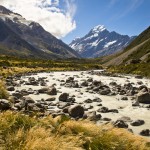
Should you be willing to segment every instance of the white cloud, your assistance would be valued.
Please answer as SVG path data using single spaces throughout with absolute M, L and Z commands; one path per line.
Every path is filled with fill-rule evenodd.
M 2 5 L 14 11 L 15 12 L 20 14 L 28 20 L 32 20 L 41 24 L 44 28 L 46 30 L 53 34 L 55 36 L 59 38 L 63 37 L 65 36 L 76 28 L 76 23 L 74 19 L 73 20 L 76 10 L 76 6 L 74 2 L 74 0 L 64 0 L 64 6 L 66 7 L 61 7 L 60 9 L 60 1 L 58 0 L 0 0 L 0 5 Z

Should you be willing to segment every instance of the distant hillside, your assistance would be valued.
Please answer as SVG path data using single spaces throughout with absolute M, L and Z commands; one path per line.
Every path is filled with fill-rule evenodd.
M 23 57 L 51 59 L 60 58 L 75 58 L 80 57 L 78 53 L 76 52 L 71 48 L 60 40 L 55 37 L 51 34 L 43 29 L 43 27 L 39 24 L 35 22 L 27 20 L 20 15 L 13 12 L 9 10 L 2 6 L 0 6 L 0 54 L 3 54 L 16 56 Z
M 134 41 L 121 52 L 104 58 L 103 57 L 102 61 L 106 66 L 113 65 L 130 64 L 130 63 L 134 64 L 138 63 L 142 63 L 146 62 L 146 63 L 150 62 L 150 27 L 148 27 L 145 31 L 140 34 Z
M 100 58 L 97 60 L 100 62 L 105 66 L 108 66 L 111 72 L 121 73 L 136 74 L 142 75 L 145 76 L 150 77 L 150 27 L 148 27 L 145 31 L 140 34 L 133 42 L 122 51 L 120 52 L 106 57 Z

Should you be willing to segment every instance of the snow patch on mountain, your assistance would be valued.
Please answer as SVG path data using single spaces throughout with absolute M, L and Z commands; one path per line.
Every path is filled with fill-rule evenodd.
M 113 41 L 106 43 L 107 44 L 103 47 L 106 48 L 107 48 L 111 45 L 112 45 L 118 41 L 116 40 L 114 41 Z
M 105 25 L 99 25 L 95 27 L 92 29 L 93 32 L 98 33 L 103 31 L 107 29 L 103 26 Z
M 121 50 L 133 41 L 135 37 L 130 37 L 127 35 L 122 35 L 118 33 L 114 32 L 116 31 L 111 32 L 106 29 L 104 25 L 98 25 L 89 31 L 89 33 L 84 36 L 84 37 L 73 40 L 70 44 L 70 48 L 71 47 L 75 50 L 83 57 L 89 58 L 93 57 L 97 57 L 107 55 L 112 54 L 120 50 Z

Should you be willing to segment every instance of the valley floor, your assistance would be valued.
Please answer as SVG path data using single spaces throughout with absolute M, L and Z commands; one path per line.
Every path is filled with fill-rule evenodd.
M 114 75 L 114 74 L 103 71 L 99 71 L 102 67 L 97 60 L 73 60 L 54 61 L 32 60 L 26 60 L 4 56 L 1 56 L 0 65 L 0 74 L 1 78 L 0 85 L 0 107 L 1 111 L 0 116 L 0 149 L 15 150 L 52 150 L 71 150 L 69 149 L 78 150 L 82 149 L 91 150 L 150 150 L 149 139 L 149 126 L 150 122 L 149 117 L 149 105 L 141 103 L 137 104 L 136 101 L 136 95 L 142 88 L 150 88 L 150 80 L 145 78 L 138 79 L 133 76 Z M 79 71 L 81 70 L 96 70 L 94 71 Z M 133 89 L 135 93 L 131 95 Z M 134 124 L 138 124 L 138 126 L 134 126 Z

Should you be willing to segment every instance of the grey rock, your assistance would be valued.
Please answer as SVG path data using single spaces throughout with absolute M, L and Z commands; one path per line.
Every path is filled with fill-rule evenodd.
M 102 116 L 100 115 L 102 114 L 96 114 L 96 111 L 95 111 L 91 113 L 89 113 L 87 118 L 91 121 L 96 121 L 100 120 Z
M 81 86 L 86 87 L 88 86 L 88 82 L 87 81 L 83 81 L 81 84 Z
M 6 88 L 8 89 L 6 90 L 10 91 L 14 91 L 16 89 L 12 86 Z
M 122 120 L 117 120 L 116 123 L 115 121 L 113 125 L 116 127 L 121 128 L 128 128 L 128 124 L 126 123 Z
M 116 109 L 111 109 L 109 110 L 108 111 L 108 112 L 117 113 L 118 113 L 120 112 Z
M 11 107 L 11 105 L 9 101 L 5 99 L 0 99 L 0 110 L 9 110 Z
M 94 80 L 92 83 L 94 86 L 100 86 L 101 85 L 101 81 Z
M 128 97 L 123 97 L 120 99 L 124 101 L 128 100 Z
M 32 98 L 28 97 L 23 97 L 23 99 L 25 102 L 26 103 L 35 103 L 35 102 Z
M 140 134 L 140 135 L 145 136 L 150 136 L 150 130 L 149 129 L 145 129 L 141 131 Z
M 46 87 L 44 88 L 42 88 L 37 91 L 40 93 L 45 93 L 50 89 Z
M 144 124 L 146 122 L 143 120 L 136 120 L 130 123 L 132 126 L 140 126 Z
M 111 93 L 111 90 L 109 89 L 103 89 L 105 90 L 101 90 L 98 92 L 102 95 L 107 95 Z
M 101 102 L 103 101 L 99 98 L 95 98 L 94 97 L 93 102 Z
M 143 76 L 139 75 L 136 75 L 135 78 L 138 79 L 143 79 Z
M 122 117 L 117 120 L 121 120 L 125 122 L 131 122 L 132 121 L 130 117 L 124 116 Z
M 84 108 L 80 105 L 76 105 L 71 107 L 68 109 L 68 111 L 69 115 L 74 118 L 82 118 L 84 114 Z
M 109 111 L 110 110 L 106 107 L 102 107 L 96 111 L 103 113 L 108 113 Z
M 88 99 L 83 102 L 85 103 L 90 103 L 94 102 L 90 99 Z
M 103 121 L 111 121 L 111 119 L 109 118 L 103 118 Z
M 14 96 L 19 99 L 23 97 L 23 96 L 20 92 L 19 92 L 12 93 L 12 96 Z
M 142 92 L 138 93 L 137 97 L 137 101 L 140 103 L 150 104 L 150 94 L 147 92 Z
M 90 78 L 86 80 L 89 82 L 93 82 L 93 80 L 94 79 Z
M 57 91 L 55 87 L 51 87 L 47 92 L 48 95 L 57 95 Z
M 46 101 L 55 101 L 56 98 L 54 97 L 52 97 L 45 100 Z
M 67 102 L 66 101 L 68 100 L 69 96 L 69 94 L 67 93 L 62 93 L 59 97 L 59 101 Z

